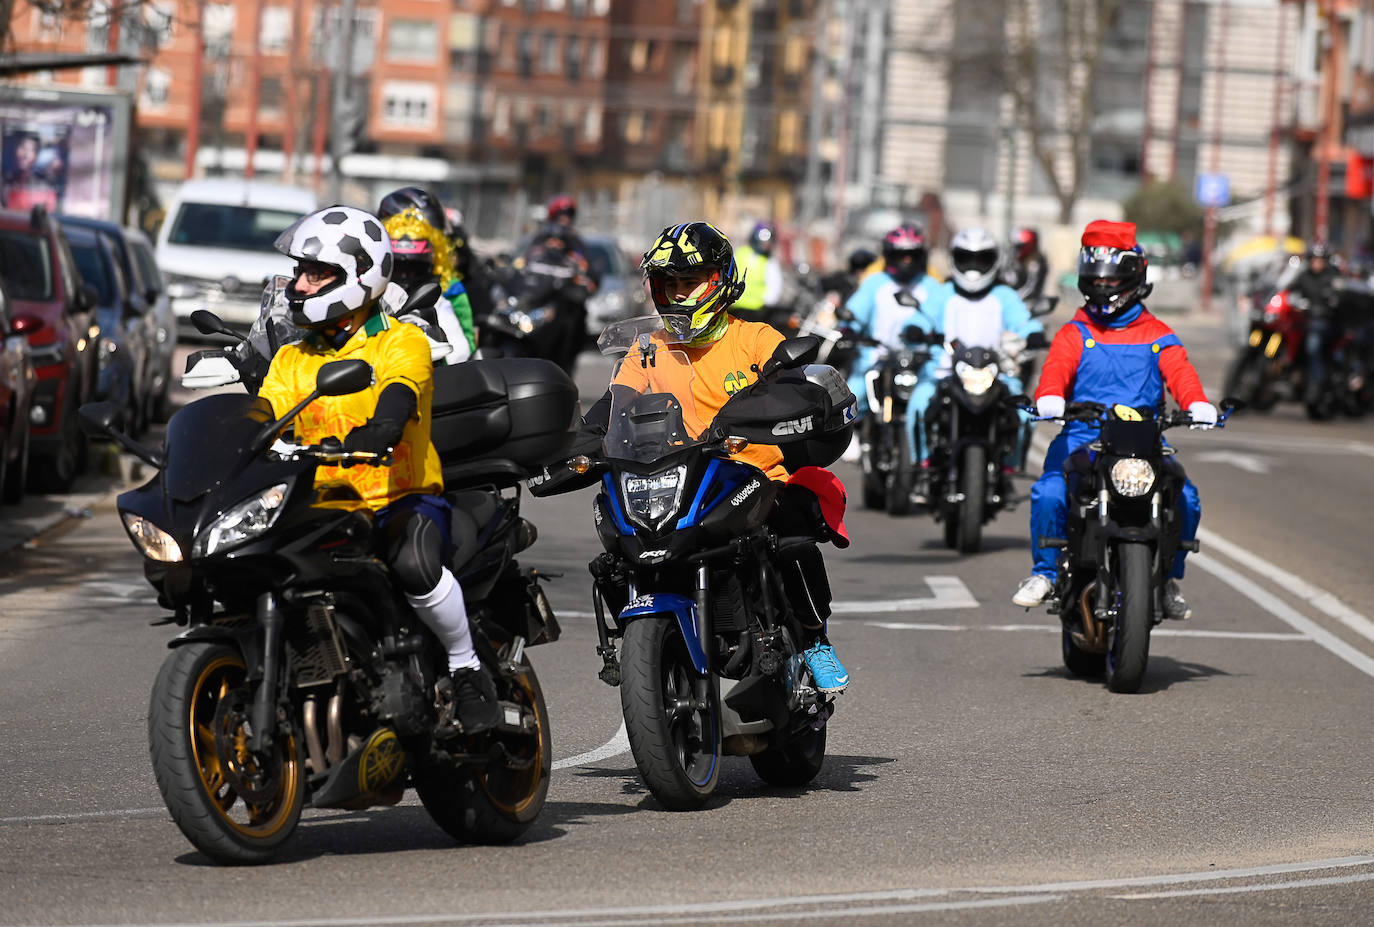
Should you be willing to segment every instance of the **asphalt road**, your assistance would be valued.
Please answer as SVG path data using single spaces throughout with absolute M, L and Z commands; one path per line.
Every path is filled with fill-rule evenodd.
M 545 812 L 516 846 L 455 847 L 410 796 L 400 806 L 357 812 L 310 812 L 276 864 L 252 869 L 215 868 L 185 841 L 163 808 L 148 764 L 146 698 L 172 629 L 148 625 L 159 614 L 107 494 L 115 479 L 90 477 L 79 498 L 43 500 L 44 518 L 90 505 L 91 518 L 67 517 L 0 562 L 0 924 L 595 924 L 764 923 L 831 924 L 1374 923 L 1374 806 L 1370 769 L 1374 731 L 1374 582 L 1369 565 L 1374 423 L 1314 424 L 1283 408 L 1265 417 L 1237 417 L 1226 431 L 1180 434 L 1181 456 L 1203 495 L 1203 553 L 1192 558 L 1185 586 L 1196 617 L 1157 630 L 1143 693 L 1119 696 L 1062 670 L 1055 619 L 1011 607 L 1008 597 L 1030 567 L 1025 506 L 989 525 L 985 552 L 963 559 L 944 549 L 932 521 L 850 510 L 851 548 L 826 554 L 838 605 L 830 631 L 854 680 L 831 724 L 827 765 L 808 789 L 766 788 L 743 759 L 727 760 L 717 799 L 697 814 L 666 813 L 642 787 L 620 731 L 618 693 L 599 682 L 585 564 L 595 547 L 588 492 L 526 504 L 541 540 L 521 561 L 565 576 L 549 584 L 565 637 L 530 652 L 550 704 L 556 767 Z M 1221 380 L 1226 344 L 1209 320 L 1181 320 L 1178 325 L 1210 387 Z M 583 378 L 592 393 L 599 360 L 589 360 Z

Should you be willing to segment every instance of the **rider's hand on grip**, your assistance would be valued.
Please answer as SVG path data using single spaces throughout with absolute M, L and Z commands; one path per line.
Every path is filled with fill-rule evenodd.
M 1054 395 L 1046 395 L 1039 398 L 1036 402 L 1037 413 L 1043 418 L 1062 418 L 1065 412 L 1065 397 Z
M 399 442 L 404 423 L 398 428 L 396 423 L 389 420 L 375 418 L 351 430 L 343 442 L 343 449 L 350 453 L 371 453 L 383 458 L 390 454 L 395 445 Z
M 1210 429 L 1218 423 L 1218 413 L 1216 407 L 1209 402 L 1199 401 L 1189 404 L 1188 411 L 1192 418 L 1191 429 L 1202 430 Z

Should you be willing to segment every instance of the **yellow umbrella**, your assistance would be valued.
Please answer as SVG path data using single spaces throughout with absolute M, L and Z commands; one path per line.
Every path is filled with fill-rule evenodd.
M 1280 239 L 1274 236 L 1264 235 L 1248 239 L 1240 243 L 1230 250 L 1223 263 L 1228 270 L 1238 263 L 1258 258 L 1268 257 L 1277 253 L 1304 254 L 1307 246 L 1302 239 L 1290 235 Z

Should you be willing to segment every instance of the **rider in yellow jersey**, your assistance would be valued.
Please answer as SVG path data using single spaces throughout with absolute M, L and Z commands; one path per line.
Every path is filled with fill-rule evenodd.
M 451 507 L 444 498 L 440 462 L 430 438 L 433 377 L 428 341 L 419 329 L 386 316 L 378 302 L 390 279 L 394 260 L 387 234 L 377 217 L 351 207 L 331 206 L 302 219 L 277 238 L 276 249 L 298 261 L 286 295 L 290 320 L 307 332 L 306 339 L 278 350 L 258 394 L 276 417 L 313 391 L 318 368 L 331 361 L 357 358 L 370 363 L 375 379 L 370 389 L 351 395 L 318 398 L 295 419 L 296 436 L 306 444 L 341 435 L 345 450 L 393 455 L 390 466 L 319 467 L 317 480 L 349 482 L 375 514 L 382 552 L 411 606 L 447 649 L 450 677 L 441 678 L 441 699 L 453 706 L 462 731 L 470 734 L 499 722 L 500 710 L 494 684 L 475 653 L 461 587 L 448 567 Z M 459 731 L 446 716 L 437 733 L 441 736 Z

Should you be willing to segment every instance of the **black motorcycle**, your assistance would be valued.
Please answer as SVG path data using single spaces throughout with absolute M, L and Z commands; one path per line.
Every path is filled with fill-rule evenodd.
M 748 755 L 759 777 L 774 785 L 799 786 L 811 780 L 822 767 L 833 698 L 815 690 L 800 653 L 805 627 L 816 627 L 828 616 L 830 595 L 817 545 L 823 527 L 774 514 L 779 494 L 806 491 L 770 480 L 756 468 L 729 458 L 752 442 L 782 446 L 788 469 L 836 460 L 850 440 L 854 398 L 834 368 L 805 365 L 819 347 L 816 339 L 795 339 L 781 344 L 754 384 L 734 395 L 708 424 L 697 419 L 690 390 L 690 364 L 671 346 L 687 338 L 685 319 L 676 339 L 662 332 L 664 317 L 621 322 L 602 336 L 603 351 L 631 349 L 622 364 L 642 364 L 640 390 L 612 384 L 612 401 L 604 437 L 595 450 L 555 469 L 532 490 L 543 496 L 601 482 L 593 513 L 605 552 L 591 562 L 602 680 L 619 687 L 631 751 L 648 789 L 670 810 L 701 808 L 716 788 L 723 754 Z M 614 328 L 625 332 L 641 322 L 640 339 L 606 340 Z
M 1181 545 L 1197 551 L 1197 541 L 1182 543 L 1180 497 L 1186 476 L 1163 437 L 1167 429 L 1192 423 L 1191 414 L 1179 410 L 1160 415 L 1122 405 L 1070 402 L 1060 422 L 1100 422 L 1100 438 L 1068 457 L 1064 469 L 1070 480 L 1066 538 L 1039 537 L 1039 545 L 1061 550 L 1055 589 L 1044 605 L 1062 620 L 1062 652 L 1065 665 L 1074 675 L 1106 675 L 1107 686 L 1114 692 L 1138 692 L 1146 673 L 1151 629 L 1164 619 L 1163 592 L 1170 567 Z M 1225 399 L 1217 427 L 1222 427 L 1236 403 Z
M 929 348 L 908 343 L 897 349 L 890 349 L 865 374 L 865 385 L 870 412 L 859 423 L 862 503 L 868 509 L 885 510 L 891 515 L 906 515 L 912 511 L 912 491 L 915 475 L 914 450 L 911 445 L 911 433 L 907 421 L 907 404 L 919 378 L 919 373 L 929 359 Z M 872 339 L 859 338 L 861 343 L 876 345 Z
M 452 568 L 464 589 L 477 653 L 496 681 L 504 717 L 494 729 L 454 738 L 434 735 L 445 712 L 453 712 L 434 683 L 446 670 L 446 651 L 410 608 L 375 551 L 373 516 L 349 483 L 315 481 L 319 464 L 384 464 L 373 455 L 344 452 L 337 439 L 307 447 L 278 438 L 311 400 L 365 390 L 373 380 L 370 365 L 353 359 L 321 367 L 315 392 L 277 421 L 264 424 L 248 394 L 217 394 L 191 403 L 171 417 L 163 451 L 149 449 L 112 428 L 116 411 L 106 403 L 82 407 L 87 430 L 112 439 L 161 471 L 145 485 L 119 495 L 117 510 L 171 621 L 183 626 L 152 687 L 148 724 L 153 769 L 168 809 L 187 839 L 218 863 L 256 863 L 268 860 L 292 834 L 304 807 L 353 809 L 396 803 L 410 784 L 436 823 L 458 841 L 502 843 L 518 838 L 543 808 L 551 765 L 548 715 L 526 647 L 558 639 L 559 629 L 534 570 L 522 569 L 514 558 L 537 538 L 534 526 L 520 517 L 518 486 L 534 467 L 566 454 L 577 419 L 576 389 L 560 371 L 543 361 L 486 361 L 435 370 L 433 434 L 454 514 Z
M 572 373 L 585 340 L 587 289 L 577 281 L 580 272 L 567 253 L 555 248 L 536 246 L 513 267 L 493 289 L 494 308 L 485 321 L 484 347 L 503 356 L 544 358 L 556 362 L 565 372 Z

